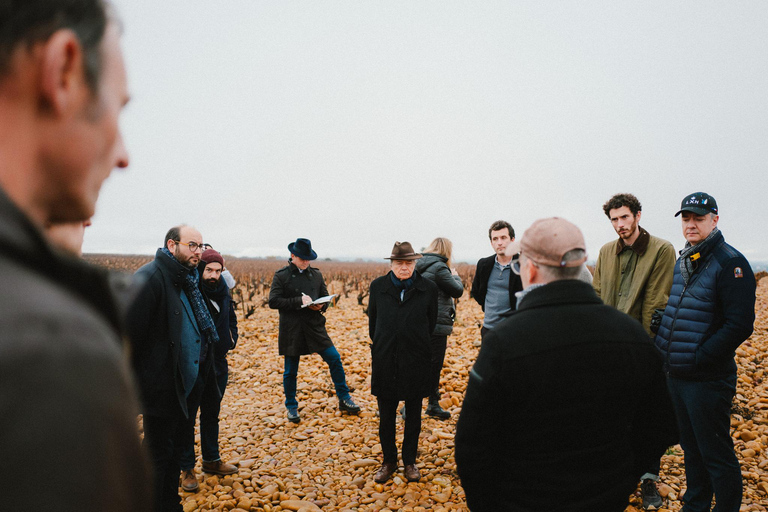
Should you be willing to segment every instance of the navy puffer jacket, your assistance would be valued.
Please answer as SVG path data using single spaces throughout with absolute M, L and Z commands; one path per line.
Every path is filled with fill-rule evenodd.
M 722 234 L 718 233 L 713 240 L 712 249 L 706 254 L 702 254 L 697 267 L 686 285 L 680 272 L 680 258 L 675 265 L 673 282 L 668 302 L 655 341 L 665 360 L 665 369 L 671 376 L 693 380 L 718 380 L 736 373 L 734 354 L 737 347 L 750 336 L 753 331 L 756 283 L 752 269 L 744 256 L 724 241 Z

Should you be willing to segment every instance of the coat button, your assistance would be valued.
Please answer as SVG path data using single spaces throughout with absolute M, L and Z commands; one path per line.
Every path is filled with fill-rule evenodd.
M 199 338 L 197 341 L 196 339 L 196 343 L 200 343 L 200 342 Z
M 195 359 L 194 364 L 198 364 L 198 361 L 196 360 Z
M 175 310 L 174 313 L 175 315 L 179 315 L 180 314 L 179 310 Z

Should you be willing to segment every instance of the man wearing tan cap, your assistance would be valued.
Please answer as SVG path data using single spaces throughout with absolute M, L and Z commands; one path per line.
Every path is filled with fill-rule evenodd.
M 536 221 L 524 234 L 519 244 L 519 259 L 513 263 L 513 269 L 520 274 L 524 289 L 517 293 L 517 310 L 487 334 L 469 379 L 456 436 L 456 461 L 469 506 L 473 512 L 497 510 L 624 510 L 640 476 L 654 459 L 658 459 L 675 436 L 675 421 L 662 370 L 662 362 L 640 323 L 600 301 L 590 284 L 577 280 L 587 256 L 582 232 L 569 221 L 555 217 Z M 653 405 L 658 414 L 651 417 L 643 412 Z

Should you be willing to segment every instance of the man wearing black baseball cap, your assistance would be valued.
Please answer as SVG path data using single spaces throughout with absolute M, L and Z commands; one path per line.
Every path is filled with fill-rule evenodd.
M 299 238 L 294 242 L 289 244 L 290 263 L 276 272 L 272 281 L 269 298 L 269 308 L 279 309 L 279 333 L 278 338 L 279 352 L 285 359 L 283 382 L 288 420 L 295 423 L 300 421 L 296 396 L 297 385 L 296 380 L 301 355 L 316 353 L 328 364 L 339 402 L 339 409 L 343 412 L 358 414 L 361 409 L 353 400 L 350 394 L 340 356 L 328 334 L 325 326 L 326 320 L 323 314 L 329 303 L 313 304 L 315 300 L 329 295 L 322 275 L 318 269 L 310 266 L 310 261 L 317 259 L 317 254 L 312 248 L 310 239 Z
M 682 228 L 686 243 L 675 266 L 673 282 L 668 302 L 655 341 L 664 358 L 668 386 L 675 409 L 680 431 L 680 443 L 685 453 L 687 490 L 683 498 L 685 512 L 709 511 L 714 494 L 720 512 L 739 511 L 742 497 L 742 482 L 739 462 L 735 454 L 730 433 L 730 406 L 736 390 L 737 371 L 734 355 L 736 349 L 753 331 L 756 283 L 752 269 L 744 256 L 726 242 L 718 228 L 719 212 L 717 202 L 708 193 L 696 192 L 685 197 L 676 216 L 682 215 Z

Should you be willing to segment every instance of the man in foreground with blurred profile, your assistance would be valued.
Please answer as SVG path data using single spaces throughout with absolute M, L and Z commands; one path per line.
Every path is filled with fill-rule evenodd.
M 717 512 L 738 512 L 741 506 L 743 485 L 741 470 L 730 433 L 730 414 L 732 401 L 736 393 L 737 368 L 734 358 L 736 349 L 752 334 L 755 319 L 756 281 L 750 265 L 744 256 L 726 242 L 718 227 L 719 211 L 715 198 L 701 191 L 685 197 L 676 216 L 682 215 L 682 230 L 687 243 L 675 265 L 673 283 L 655 342 L 664 359 L 668 386 L 679 424 L 680 444 L 684 451 L 687 489 L 682 498 L 685 512 L 709 512 L 714 493 Z
M 589 284 L 578 279 L 587 256 L 581 230 L 563 218 L 538 219 L 524 234 L 512 269 L 520 275 L 524 289 L 517 294 L 518 308 L 486 335 L 477 360 L 471 372 L 456 435 L 456 463 L 469 508 L 474 512 L 506 510 L 546 511 L 595 510 L 624 511 L 639 478 L 653 461 L 659 459 L 675 435 L 675 421 L 662 370 L 662 362 L 641 325 L 627 315 L 602 303 Z M 657 412 L 653 416 L 645 413 L 651 406 Z
M 63 511 L 99 510 L 124 511 L 151 510 L 149 468 L 140 446 L 136 420 L 138 410 L 133 381 L 122 354 L 117 309 L 103 272 L 76 259 L 59 257 L 47 242 L 41 229 L 48 224 L 81 222 L 92 217 L 101 185 L 115 167 L 126 167 L 129 161 L 119 132 L 118 117 L 128 98 L 125 73 L 119 42 L 120 29 L 106 4 L 98 0 L 0 0 L 0 265 L 5 293 L 0 297 L 0 452 L 5 462 L 0 469 L 0 480 L 11 485 L 0 501 L 2 510 L 27 510 L 31 505 Z M 27 470 L 44 471 L 48 480 L 19 476 Z

